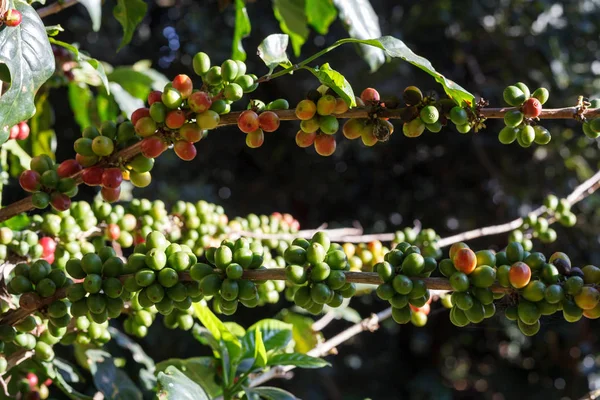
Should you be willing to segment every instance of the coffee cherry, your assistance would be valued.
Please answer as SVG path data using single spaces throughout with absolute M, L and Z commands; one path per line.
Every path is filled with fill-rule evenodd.
M 95 156 L 84 156 L 80 154 L 76 154 L 75 160 L 83 167 L 85 168 L 90 167 L 92 166 L 98 162 L 98 157 L 94 155 Z
M 520 145 L 524 147 L 528 147 L 529 146 L 534 142 L 535 138 L 535 131 L 532 126 L 526 125 L 519 130 L 517 137 L 517 139 Z
M 410 86 L 406 88 L 405 89 L 403 93 L 403 100 L 407 106 L 415 106 L 419 104 L 423 99 L 423 97 L 422 93 L 419 88 L 418 88 L 414 86 Z
M 316 132 L 310 133 L 299 130 L 296 135 L 295 138 L 296 143 L 299 147 L 304 148 L 310 147 L 314 143 L 316 136 Z
M 162 91 L 152 90 L 148 95 L 147 101 L 150 106 L 154 104 L 154 103 L 161 102 Z
M 318 99 L 316 106 L 317 108 L 317 114 L 323 116 L 327 116 L 332 114 L 335 109 L 337 102 L 335 97 L 330 95 L 325 95 Z
M 205 81 L 207 85 L 216 86 L 223 82 L 222 71 L 220 66 L 212 66 L 206 73 L 203 77 L 203 81 Z
M 225 86 L 223 90 L 223 95 L 225 99 L 232 102 L 240 100 L 243 96 L 244 92 L 243 88 L 238 84 L 236 83 L 230 83 Z
M 331 135 L 316 135 L 314 142 L 314 146 L 317 153 L 322 156 L 330 156 L 335 152 L 336 148 L 336 144 L 335 137 Z
M 150 115 L 149 108 L 139 108 L 133 112 L 130 119 L 131 123 L 135 126 L 140 119 L 146 117 L 150 117 Z
M 534 142 L 543 146 L 551 141 L 551 135 L 549 131 L 545 128 L 542 126 L 538 125 L 534 127 L 535 137 Z
M 419 115 L 424 124 L 433 124 L 437 122 L 439 118 L 439 113 L 438 109 L 434 106 L 429 106 L 424 107 L 421 111 Z
M 100 186 L 102 183 L 102 176 L 104 172 L 104 168 L 94 166 L 84 169 L 82 173 L 82 178 L 83 182 L 89 186 Z
M 370 147 L 375 145 L 378 141 L 378 140 L 374 133 L 374 127 L 372 123 L 367 123 L 363 128 L 361 134 L 361 140 L 365 146 L 366 146 Z
M 57 172 L 60 178 L 70 177 L 78 173 L 82 170 L 82 166 L 74 159 L 69 159 L 64 161 L 57 167 Z
M 246 145 L 251 148 L 257 148 L 261 146 L 264 142 L 264 134 L 261 128 L 247 134 L 246 139 Z
M 176 88 L 172 87 L 166 87 L 162 94 L 161 99 L 163 104 L 167 107 L 171 109 L 175 109 L 179 107 L 183 101 L 183 97 L 181 93 Z
M 20 129 L 18 124 L 13 126 L 12 126 L 9 133 L 9 139 L 15 139 L 18 137 L 20 133 Z
M 197 152 L 196 148 L 193 143 L 183 140 L 175 142 L 174 147 L 175 152 L 179 158 L 185 161 L 189 161 L 193 160 L 196 156 Z
M 523 121 L 524 115 L 521 111 L 517 110 L 510 110 L 508 111 L 507 111 L 504 117 L 504 122 L 507 127 L 516 127 L 522 123 Z
M 195 143 L 201 140 L 203 135 L 203 131 L 195 124 L 191 123 L 186 123 L 179 129 L 179 133 L 181 138 L 188 142 Z
M 347 103 L 341 98 L 337 98 L 336 101 L 336 105 L 334 109 L 333 114 L 342 114 L 348 111 L 349 108 Z
M 21 187 L 26 191 L 31 193 L 39 191 L 41 188 L 41 182 L 40 184 L 41 177 L 39 173 L 35 171 L 31 170 L 26 170 L 21 173 L 19 178 L 19 182 Z
M 319 125 L 322 132 L 328 135 L 333 135 L 337 132 L 339 128 L 339 124 L 338 119 L 333 116 L 328 116 L 330 115 L 326 116 L 323 116 L 319 117 Z
M 345 137 L 351 140 L 357 139 L 362 134 L 365 124 L 365 120 L 361 119 L 351 118 L 344 125 L 342 131 Z
M 99 136 L 94 138 L 92 144 L 92 150 L 96 155 L 101 157 L 111 155 L 114 150 L 114 145 L 113 141 L 109 138 L 105 136 Z
M 50 204 L 55 210 L 60 211 L 64 211 L 69 209 L 71 205 L 71 200 L 67 195 L 57 192 L 53 192 L 50 196 Z
M 196 121 L 199 127 L 204 130 L 208 130 L 213 129 L 217 127 L 220 121 L 220 115 L 215 112 L 211 110 L 208 110 L 196 115 Z
M 193 58 L 192 62 L 194 71 L 197 75 L 202 76 L 210 69 L 211 62 L 209 57 L 206 53 L 202 52 L 198 52 Z
M 172 82 L 172 87 L 177 90 L 178 90 L 182 97 L 184 99 L 188 98 L 191 94 L 193 89 L 193 85 L 192 81 L 188 76 L 184 74 L 180 74 L 175 77 Z
M 413 138 L 419 136 L 423 133 L 425 129 L 425 125 L 420 118 L 416 118 L 411 121 L 403 124 L 403 134 L 407 137 Z
M 155 162 L 153 158 L 148 158 L 142 155 L 139 155 L 129 161 L 128 167 L 132 168 L 135 171 L 139 173 L 147 172 L 151 171 L 153 167 Z
M 101 193 L 102 197 L 106 202 L 110 203 L 118 201 L 120 196 L 121 190 L 120 185 L 119 187 L 112 189 L 113 188 L 104 187 L 101 189 Z
M 152 135 L 156 132 L 157 126 L 155 121 L 149 116 L 147 117 L 143 117 L 138 120 L 135 125 L 135 131 L 139 136 L 143 137 L 147 137 Z
M 157 102 L 150 106 L 150 116 L 154 122 L 161 123 L 165 121 L 168 112 L 168 108 L 161 102 Z
M 472 273 L 477 265 L 477 260 L 476 255 L 471 249 L 467 248 L 461 248 L 456 251 L 453 256 L 452 260 L 456 269 L 468 275 Z
M 360 96 L 361 100 L 362 100 L 366 103 L 367 102 L 376 102 L 380 101 L 380 96 L 379 92 L 375 89 L 371 88 L 367 88 L 362 91 L 362 92 Z
M 202 91 L 198 91 L 191 94 L 188 100 L 188 104 L 191 110 L 196 113 L 201 113 L 210 109 L 212 104 L 212 101 L 208 93 Z
M 141 147 L 141 151 L 144 156 L 148 158 L 156 158 L 161 154 L 167 149 L 167 145 L 160 137 L 156 136 L 151 136 L 142 140 Z
M 117 188 L 121 185 L 123 178 L 122 171 L 118 168 L 106 168 L 103 173 L 102 178 L 102 186 L 108 188 L 113 189 Z
M 17 140 L 23 140 L 27 139 L 30 133 L 30 128 L 29 126 L 25 121 L 21 122 L 17 125 L 19 130 L 19 131 L 15 138 Z
M 545 88 L 537 88 L 531 95 L 531 97 L 538 99 L 541 104 L 545 104 L 549 97 L 549 91 Z
M 527 98 L 524 93 L 519 87 L 515 86 L 508 86 L 503 93 L 503 97 L 506 103 L 512 106 L 520 106 Z
M 21 14 L 18 10 L 14 9 L 9 9 L 5 14 L 3 18 L 4 19 L 4 23 L 9 27 L 15 27 L 21 24 L 22 19 L 22 15 Z
M 542 105 L 540 101 L 538 99 L 534 98 L 528 98 L 524 103 L 522 107 L 523 113 L 526 118 L 534 118 L 538 117 L 541 113 L 542 109 Z
M 249 133 L 257 130 L 260 126 L 259 116 L 254 111 L 250 110 L 246 110 L 241 113 L 238 117 L 237 122 L 238 127 L 241 131 L 245 133 Z
M 266 105 L 266 110 L 285 110 L 289 109 L 289 104 L 287 100 L 282 98 L 274 100 Z
M 313 101 L 309 100 L 302 100 L 297 104 L 295 111 L 296 116 L 301 120 L 308 120 L 314 117 L 314 116 L 317 111 L 317 106 Z
M 279 128 L 280 122 L 279 118 L 277 114 L 271 111 L 265 111 L 258 116 L 258 120 L 260 128 L 265 132 L 274 132 Z
M 178 129 L 183 126 L 186 120 L 186 117 L 184 112 L 180 110 L 171 110 L 167 115 L 165 119 L 165 124 L 168 128 L 173 129 Z

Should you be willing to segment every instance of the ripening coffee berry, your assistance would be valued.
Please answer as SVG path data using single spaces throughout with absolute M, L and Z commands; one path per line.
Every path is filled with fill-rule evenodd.
M 364 145 L 368 147 L 371 147 L 375 145 L 378 141 L 378 140 L 374 133 L 374 126 L 373 124 L 369 122 L 363 128 L 361 134 L 361 140 Z M 406 136 L 406 132 L 405 130 L 405 134 Z
M 219 114 L 212 110 L 208 110 L 196 115 L 196 121 L 199 127 L 204 130 L 208 130 L 216 128 L 220 122 L 220 118 Z
M 414 138 L 419 136 L 424 132 L 425 126 L 425 125 L 420 118 L 416 118 L 411 121 L 403 124 L 403 134 L 408 137 Z
M 517 138 L 518 133 L 520 129 L 517 128 L 506 126 L 499 133 L 498 138 L 501 144 L 510 144 L 514 142 Z
M 437 122 L 439 118 L 439 113 L 438 109 L 434 106 L 429 105 L 429 106 L 424 107 L 420 112 L 420 117 L 422 121 L 426 124 L 433 124 Z
M 94 138 L 92 144 L 92 150 L 96 155 L 101 157 L 111 155 L 114 150 L 114 145 L 113 141 L 109 138 L 105 136 L 99 136 Z
M 182 94 L 178 90 L 173 87 L 167 87 L 163 92 L 161 98 L 163 104 L 167 107 L 171 109 L 175 109 L 179 107 L 183 100 Z
M 422 93 L 420 89 L 414 86 L 410 86 L 406 88 L 405 89 L 403 93 L 403 100 L 407 106 L 415 106 L 419 104 L 423 99 L 423 97 Z
M 295 139 L 296 143 L 299 147 L 304 148 L 310 147 L 314 143 L 316 136 L 316 131 L 314 132 L 308 133 L 310 132 L 304 132 L 303 130 L 299 130 L 296 135 Z
M 317 108 L 317 113 L 322 116 L 331 115 L 335 109 L 337 102 L 335 97 L 330 95 L 325 95 L 318 99 L 316 106 Z
M 542 105 L 540 101 L 538 99 L 534 98 L 528 98 L 524 103 L 522 107 L 523 113 L 526 118 L 534 118 L 538 117 L 541 113 L 542 109 Z
M 83 170 L 82 174 L 82 178 L 83 182 L 89 186 L 100 186 L 102 183 L 102 177 L 104 170 L 104 168 L 93 166 Z
M 35 171 L 31 170 L 26 170 L 21 173 L 19 178 L 19 182 L 21 187 L 26 191 L 31 193 L 39 191 L 41 188 L 41 182 L 40 184 L 41 177 L 39 173 Z
M 251 148 L 257 148 L 261 146 L 264 142 L 264 134 L 261 128 L 247 134 L 246 139 L 246 145 Z
M 365 119 L 351 118 L 344 125 L 342 130 L 345 137 L 351 140 L 356 139 L 361 136 L 365 123 L 364 125 Z
M 20 129 L 18 124 L 13 126 L 12 126 L 9 133 L 9 139 L 16 139 L 18 136 L 20 132 Z
M 510 283 L 513 287 L 518 289 L 523 288 L 528 284 L 531 278 L 531 270 L 528 265 L 522 262 L 515 262 L 511 267 L 509 273 L 509 279 Z
M 349 108 L 347 103 L 341 98 L 337 98 L 336 100 L 336 104 L 333 114 L 342 114 L 348 111 Z
M 212 104 L 212 101 L 208 93 L 202 91 L 198 91 L 191 94 L 188 100 L 188 104 L 191 110 L 197 113 L 201 113 L 205 111 L 209 110 Z
M 82 166 L 74 159 L 69 159 L 64 161 L 57 167 L 57 172 L 60 178 L 70 177 L 78 173 L 82 170 Z
M 193 160 L 196 156 L 197 152 L 196 148 L 193 143 L 183 140 L 175 142 L 174 147 L 175 152 L 179 158 L 185 161 L 189 161 Z
M 360 98 L 365 102 L 376 102 L 380 101 L 380 95 L 378 91 L 376 89 L 372 88 L 367 88 L 362 91 Z
M 7 26 L 11 27 L 15 27 L 21 24 L 22 19 L 22 15 L 21 14 L 18 10 L 14 9 L 9 9 L 4 16 L 4 22 Z
M 150 113 L 149 108 L 139 108 L 133 112 L 130 119 L 131 123 L 135 126 L 136 124 L 141 118 L 146 117 L 150 117 Z
M 244 92 L 242 87 L 239 84 L 235 83 L 230 83 L 225 86 L 223 90 L 223 94 L 226 100 L 231 101 L 236 101 L 240 100 L 243 96 Z
M 108 239 L 112 241 L 117 240 L 120 236 L 121 232 L 120 227 L 116 224 L 113 223 L 108 225 L 105 231 L 105 234 Z
M 57 192 L 53 192 L 50 196 L 50 203 L 53 208 L 58 211 L 64 211 L 69 209 L 71 205 L 71 200 L 67 195 Z
M 141 188 L 146 187 L 151 183 L 151 176 L 150 172 L 143 172 L 131 171 L 130 174 L 130 181 L 134 186 L 139 187 Z
M 30 128 L 26 121 L 25 123 L 24 121 L 18 124 L 19 132 L 14 139 L 18 140 L 22 140 L 27 139 L 30 133 Z
M 114 189 L 119 187 L 123 180 L 123 176 L 120 168 L 106 168 L 103 173 L 102 178 L 102 186 L 108 188 Z
M 141 151 L 144 156 L 148 158 L 156 158 L 166 150 L 168 146 L 160 137 L 156 136 L 151 136 L 142 140 L 141 147 Z
M 274 132 L 279 128 L 280 122 L 279 118 L 277 114 L 271 111 L 265 111 L 258 116 L 258 120 L 260 128 L 265 132 Z
M 197 124 L 190 123 L 186 123 L 179 129 L 179 133 L 182 139 L 189 142 L 195 143 L 201 140 L 203 135 L 203 131 L 199 128 Z
M 159 123 L 163 123 L 165 120 L 168 112 L 168 108 L 161 102 L 156 102 L 150 106 L 150 116 L 155 122 Z
M 322 132 L 328 135 L 333 135 L 338 131 L 339 127 L 339 123 L 336 117 L 328 115 L 326 116 L 320 116 L 319 119 L 319 126 Z
M 171 110 L 167 115 L 165 119 L 165 124 L 168 128 L 173 129 L 179 129 L 185 123 L 186 119 L 185 113 L 181 110 Z
M 150 106 L 155 103 L 157 102 L 161 102 L 162 91 L 161 93 L 161 91 L 153 90 L 155 91 L 151 91 L 148 95 L 147 101 Z
M 317 111 L 317 106 L 313 101 L 309 100 L 302 100 L 297 104 L 295 111 L 296 116 L 301 120 L 308 120 L 314 117 L 314 116 Z
M 335 136 L 329 135 L 317 135 L 314 141 L 314 146 L 317 153 L 322 156 L 329 156 L 333 154 L 336 149 L 336 145 Z
M 467 248 L 463 248 L 456 251 L 456 252 L 452 258 L 455 268 L 459 271 L 464 273 L 468 275 L 473 272 L 477 264 L 477 260 L 476 255 L 471 249 Z
M 110 203 L 118 201 L 120 196 L 121 190 L 120 186 L 114 189 L 105 187 L 101 188 L 101 193 L 102 197 L 105 201 Z
M 249 133 L 257 130 L 260 126 L 259 116 L 252 110 L 246 110 L 241 113 L 238 117 L 237 122 L 238 127 L 241 131 L 245 133 Z
M 147 137 L 152 135 L 156 132 L 157 126 L 155 121 L 149 116 L 147 117 L 143 117 L 138 120 L 135 124 L 135 131 L 139 136 L 143 137 Z
M 175 77 L 172 82 L 172 87 L 179 91 L 183 99 L 187 98 L 191 95 L 193 88 L 193 84 L 192 80 L 188 76 L 184 74 L 180 74 Z

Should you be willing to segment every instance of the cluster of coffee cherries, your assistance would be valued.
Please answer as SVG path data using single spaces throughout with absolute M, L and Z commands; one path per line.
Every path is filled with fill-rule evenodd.
M 171 142 L 176 155 L 183 160 L 190 161 L 196 157 L 197 151 L 194 144 L 202 139 L 206 133 L 219 125 L 221 115 L 229 113 L 233 102 L 240 100 L 244 94 L 254 91 L 258 86 L 256 75 L 246 74 L 246 66 L 242 61 L 227 60 L 220 66 L 211 66 L 211 60 L 206 53 L 200 52 L 193 57 L 194 72 L 202 78 L 202 85 L 200 89 L 195 89 L 191 78 L 184 74 L 177 75 L 162 91 L 152 91 L 148 97 L 149 108 L 141 108 L 133 112 L 131 119 L 137 133 L 142 139 L 142 154 L 149 158 L 155 158 L 167 149 Z M 266 114 L 264 123 L 268 130 L 279 120 L 267 120 L 270 115 Z M 251 140 L 252 144 L 258 144 L 256 140 Z
M 423 257 L 419 248 L 407 242 L 401 242 L 384 256 L 384 261 L 376 264 L 374 268 L 383 283 L 377 287 L 376 293 L 380 299 L 390 302 L 392 309 L 392 317 L 398 324 L 405 324 L 410 321 L 416 326 L 425 326 L 430 309 L 431 295 L 424 281 L 417 278 L 427 278 L 437 267 L 437 261 L 432 257 Z
M 344 100 L 336 96 L 334 91 L 322 85 L 319 89 L 310 91 L 305 99 L 299 102 L 295 109 L 295 114 L 298 119 L 301 120 L 300 129 L 297 133 L 295 139 L 296 143 L 299 147 L 306 148 L 313 145 L 318 154 L 324 156 L 330 156 L 335 152 L 336 146 L 335 135 L 339 129 L 339 122 L 335 115 L 344 113 L 348 110 L 348 106 Z
M 26 121 L 23 121 L 18 124 L 13 126 L 10 130 L 8 139 L 11 140 L 24 140 L 28 138 L 30 133 L 30 128 Z
M 587 120 L 583 123 L 582 127 L 584 134 L 588 137 L 592 139 L 597 139 L 600 135 L 600 118 L 596 118 Z M 588 107 L 592 109 L 596 109 L 600 108 L 600 99 L 592 99 L 590 102 L 590 107 Z
M 54 262 L 54 255 L 56 248 L 56 244 L 55 240 L 49 237 L 44 237 L 40 238 L 36 232 L 30 229 L 26 229 L 19 231 L 14 231 L 7 227 L 0 227 L 0 264 L 9 261 L 16 262 L 20 260 L 24 260 L 31 259 L 35 260 L 40 258 L 52 263 Z
M 330 240 L 324 232 L 317 232 L 309 241 L 301 238 L 295 239 L 290 247 L 286 250 L 284 255 L 287 265 L 285 269 L 286 279 L 294 285 L 293 300 L 297 306 L 305 309 L 312 314 L 319 314 L 325 305 L 336 308 L 342 305 L 344 298 L 351 298 L 356 292 L 356 285 L 346 281 L 345 271 L 350 269 L 347 257 L 341 246 L 336 244 L 331 244 Z
M 261 100 L 251 100 L 246 110 L 240 113 L 237 119 L 237 125 L 240 130 L 247 134 L 246 139 L 246 145 L 251 148 L 259 148 L 264 142 L 264 132 L 274 132 L 279 128 L 280 122 L 279 116 L 273 111 L 278 110 L 284 110 L 289 108 L 289 103 L 284 99 L 278 99 L 265 105 Z
M 556 196 L 550 193 L 544 200 L 545 211 L 540 215 L 530 214 L 523 218 L 523 223 L 521 227 L 511 232 L 509 236 L 509 242 L 517 242 L 521 243 L 526 251 L 530 251 L 533 246 L 532 238 L 537 238 L 543 243 L 551 243 L 557 240 L 557 232 L 549 226 L 555 221 L 566 227 L 573 227 L 577 221 L 577 217 L 571 210 L 571 205 L 567 199 L 560 199 Z
M 1 16 L 0 17 L 0 27 L 3 23 L 4 24 L 9 27 L 16 27 L 20 25 L 22 21 L 22 15 L 18 10 L 14 9 L 9 9 Z
M 543 88 L 538 88 L 532 94 L 524 83 L 519 82 L 514 85 L 508 86 L 503 93 L 503 98 L 507 104 L 516 108 L 505 112 L 504 121 L 506 127 L 501 130 L 498 137 L 500 142 L 504 144 L 510 144 L 516 141 L 520 146 L 525 148 L 529 147 L 534 143 L 544 145 L 550 142 L 551 138 L 550 132 L 542 126 L 536 123 L 542 111 L 542 107 L 549 98 L 549 93 L 547 89 Z
M 50 395 L 49 388 L 53 383 L 53 379 L 49 378 L 42 382 L 36 374 L 32 372 L 28 372 L 25 374 L 18 374 L 13 376 L 20 378 L 17 382 L 17 392 L 22 395 L 21 399 L 26 400 L 43 400 L 48 399 Z
M 30 164 L 30 169 L 22 172 L 19 178 L 20 186 L 26 191 L 32 193 L 32 204 L 39 209 L 43 209 L 50 205 L 57 211 L 63 211 L 68 209 L 71 204 L 71 197 L 75 196 L 78 192 L 78 188 L 74 179 L 68 174 L 47 155 L 41 155 L 32 158 Z

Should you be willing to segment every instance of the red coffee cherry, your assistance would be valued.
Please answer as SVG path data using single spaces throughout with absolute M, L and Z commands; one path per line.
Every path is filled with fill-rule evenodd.
M 360 97 L 364 102 L 375 101 L 380 101 L 380 95 L 376 89 L 372 88 L 368 88 L 364 89 L 360 96 Z
M 20 132 L 20 129 L 18 124 L 13 126 L 12 126 L 9 133 L 9 139 L 16 139 L 18 136 Z
M 258 119 L 260 128 L 265 132 L 274 132 L 279 128 L 280 124 L 280 120 L 277 114 L 271 111 L 265 111 L 259 115 Z
M 246 133 L 250 133 L 257 130 L 260 126 L 259 119 L 258 115 L 252 110 L 246 110 L 241 113 L 238 117 L 237 123 L 238 127 L 242 132 Z
M 156 102 L 161 102 L 162 91 L 151 91 L 148 96 L 148 104 L 151 105 L 155 103 Z
M 189 97 L 192 93 L 193 87 L 193 83 L 189 76 L 184 74 L 180 74 L 175 77 L 172 82 L 172 86 L 179 91 L 184 99 Z
M 132 124 L 135 126 L 139 119 L 143 118 L 144 117 L 150 117 L 150 113 L 149 108 L 139 108 L 132 113 L 131 120 Z
M 121 170 L 118 168 L 108 168 L 104 170 L 102 177 L 102 186 L 106 188 L 116 189 L 120 186 L 123 180 L 123 176 Z
M 179 129 L 179 133 L 182 139 L 186 141 L 194 143 L 199 141 L 202 139 L 203 133 L 202 129 L 196 124 L 192 123 L 186 123 Z
M 12 27 L 14 27 L 19 26 L 22 20 L 22 16 L 21 14 L 18 10 L 14 9 L 10 9 L 12 10 L 8 10 L 4 16 L 4 21 L 7 26 Z
M 197 113 L 201 113 L 210 109 L 212 104 L 212 100 L 207 92 L 199 91 L 191 94 L 188 100 L 188 104 L 191 110 Z
M 60 178 L 70 177 L 78 173 L 83 169 L 81 165 L 74 159 L 69 159 L 64 161 L 57 167 L 57 172 Z
M 16 135 L 16 140 L 22 140 L 27 139 L 30 133 L 30 128 L 26 122 L 21 122 L 18 124 L 19 130 L 19 132 L 17 136 Z
M 31 170 L 26 170 L 21 173 L 19 178 L 19 182 L 22 188 L 26 191 L 31 193 L 39 191 L 41 189 L 41 185 L 40 181 L 41 177 L 39 173 L 35 171 Z
M 119 239 L 121 232 L 121 231 L 120 227 L 116 224 L 113 223 L 108 225 L 106 229 L 105 234 L 108 239 L 113 241 Z
M 42 247 L 43 250 L 42 255 L 44 256 L 53 255 L 55 252 L 57 246 L 56 242 L 53 238 L 49 237 L 46 236 L 39 239 L 39 243 Z
M 89 186 L 100 186 L 102 183 L 102 179 L 104 171 L 104 168 L 94 166 L 84 169 L 82 173 L 82 178 L 83 182 Z
M 321 134 L 316 136 L 314 143 L 314 146 L 317 153 L 322 156 L 330 156 L 335 152 L 336 148 L 336 143 L 334 135 L 325 135 Z
M 66 195 L 59 192 L 53 192 L 50 199 L 50 203 L 53 208 L 58 211 L 65 211 L 69 209 L 71 205 L 71 199 Z
M 119 187 L 112 189 L 113 188 L 103 187 L 101 190 L 101 195 L 102 197 L 105 201 L 110 203 L 118 201 L 120 196 L 121 190 L 120 185 Z
M 542 109 L 542 105 L 540 101 L 538 99 L 534 98 L 529 98 L 529 99 L 525 101 L 522 107 L 522 111 L 525 117 L 528 118 L 534 118 L 538 117 L 541 113 Z
M 196 148 L 193 143 L 181 140 L 174 143 L 174 150 L 177 156 L 181 159 L 185 161 L 189 161 L 193 160 L 196 156 L 197 152 Z
M 144 139 L 141 144 L 141 151 L 144 156 L 148 158 L 156 158 L 161 154 L 167 149 L 167 145 L 160 137 L 156 136 L 152 136 Z
M 186 120 L 186 117 L 184 112 L 180 110 L 173 110 L 168 113 L 165 120 L 165 124 L 168 128 L 173 129 L 178 129 L 183 126 Z
M 316 132 L 310 133 L 305 132 L 301 130 L 299 130 L 296 135 L 295 139 L 296 143 L 299 147 L 304 148 L 310 147 L 314 143 L 316 136 Z

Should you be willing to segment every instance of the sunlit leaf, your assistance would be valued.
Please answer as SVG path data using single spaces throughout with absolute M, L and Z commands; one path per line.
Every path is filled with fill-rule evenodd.
M 133 34 L 139 23 L 141 23 L 147 11 L 147 4 L 142 0 L 118 0 L 116 5 L 113 10 L 114 17 L 119 21 L 123 28 L 124 34 L 118 49 L 119 51 L 132 40 Z
M 301 48 L 308 37 L 309 31 L 307 24 L 307 18 L 305 12 L 305 0 L 273 0 L 273 7 L 274 15 L 279 22 L 280 26 L 282 32 L 289 35 L 291 40 L 294 53 L 296 57 L 300 56 Z
M 235 0 L 236 14 L 235 25 L 232 48 L 232 59 L 244 61 L 246 60 L 246 53 L 242 44 L 242 39 L 248 36 L 251 32 L 251 25 L 245 5 L 245 0 Z

